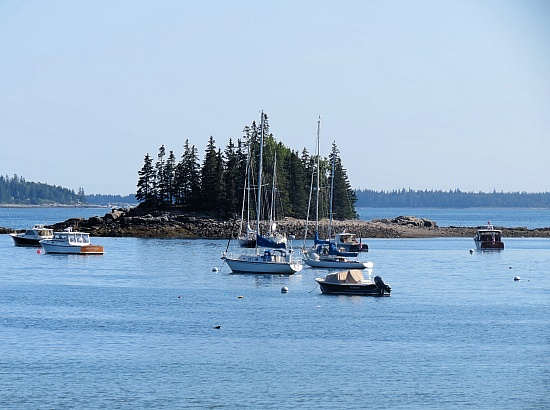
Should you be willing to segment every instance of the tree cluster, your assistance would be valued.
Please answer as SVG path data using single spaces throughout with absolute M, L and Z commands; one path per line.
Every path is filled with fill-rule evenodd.
M 438 190 L 408 190 L 376 191 L 365 189 L 367 190 L 356 190 L 357 206 L 386 208 L 395 207 L 459 208 L 478 207 L 501 207 L 546 208 L 550 207 L 550 192 L 542 193 L 512 192 L 507 193 L 494 191 L 490 193 L 480 192 L 465 192 L 458 189 L 446 191 Z
M 199 159 L 197 148 L 186 140 L 183 146 L 183 153 L 178 162 L 173 151 L 167 153 L 164 144 L 160 147 L 156 160 L 146 153 L 143 166 L 138 173 L 136 199 L 148 207 L 161 207 L 180 206 L 187 210 L 209 213 L 224 217 L 240 215 L 246 205 L 250 218 L 255 218 L 258 191 L 262 193 L 261 203 L 281 216 L 305 219 L 308 212 L 316 167 L 316 156 L 311 156 L 305 147 L 301 153 L 287 148 L 270 133 L 267 114 L 264 114 L 259 124 L 255 122 L 244 128 L 242 137 L 235 142 L 231 139 L 223 151 L 217 147 L 213 136 L 209 138 L 202 163 Z M 333 197 L 333 214 L 335 219 L 357 219 L 355 208 L 356 197 L 342 164 L 336 144 L 333 143 L 330 157 L 320 159 L 320 218 L 329 216 L 329 189 L 334 174 Z M 262 186 L 258 189 L 260 141 L 263 137 Z M 261 207 L 262 218 L 268 212 Z M 334 173 L 330 172 L 334 162 Z
M 11 178 L 8 176 L 0 176 L 0 203 L 24 205 L 66 204 L 79 204 L 86 203 L 84 192 L 81 187 L 77 195 L 73 190 L 38 182 L 28 182 L 22 177 L 15 175 Z

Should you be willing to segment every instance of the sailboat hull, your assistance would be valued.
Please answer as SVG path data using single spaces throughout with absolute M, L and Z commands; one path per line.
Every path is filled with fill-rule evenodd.
M 311 267 L 318 268 L 324 268 L 347 269 L 366 269 L 368 266 L 366 262 L 345 260 L 342 261 L 326 259 L 313 260 L 315 259 L 306 258 L 303 262 Z
M 233 272 L 251 273 L 266 274 L 291 275 L 302 270 L 302 266 L 298 263 L 288 262 L 267 262 L 261 259 L 261 256 L 256 256 L 244 257 L 244 255 L 238 258 L 225 257 L 224 260 Z
M 233 272 L 263 274 L 293 274 L 300 271 L 303 267 L 301 263 L 290 258 L 267 251 L 263 254 L 247 255 L 245 254 L 236 256 L 230 255 L 225 255 L 221 257 L 227 264 Z

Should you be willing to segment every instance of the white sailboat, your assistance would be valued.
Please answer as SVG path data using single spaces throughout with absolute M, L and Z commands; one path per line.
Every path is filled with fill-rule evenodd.
M 285 249 L 287 246 L 287 236 L 276 231 L 275 213 L 276 191 L 276 167 L 277 159 L 275 153 L 273 172 L 273 177 L 271 191 L 271 204 L 269 214 L 268 232 L 264 235 L 257 233 L 256 238 L 258 247 L 264 247 L 280 249 Z
M 247 248 L 256 248 L 256 231 L 250 227 L 250 210 L 251 198 L 250 194 L 252 182 L 251 167 L 251 157 L 250 146 L 249 144 L 247 158 L 243 197 L 241 216 L 238 236 L 238 240 L 241 246 Z M 246 210 L 246 226 L 243 233 L 243 227 L 245 219 L 245 208 Z
M 358 255 L 358 253 L 350 253 L 339 250 L 331 239 L 332 231 L 333 207 L 333 203 L 335 156 L 333 155 L 331 178 L 330 203 L 329 220 L 328 234 L 329 240 L 325 243 L 317 243 L 318 236 L 319 202 L 319 167 L 320 145 L 320 121 L 319 119 L 317 134 L 317 150 L 316 171 L 317 177 L 316 200 L 316 222 L 314 247 L 310 249 L 303 249 L 303 262 L 311 267 L 320 268 L 351 269 L 364 269 L 372 267 L 372 263 L 359 261 L 357 258 L 352 259 L 347 258 Z
M 262 251 L 258 245 L 258 240 L 256 240 L 255 254 L 238 254 L 236 255 L 225 252 L 222 255 L 222 260 L 224 260 L 233 272 L 263 274 L 293 274 L 301 270 L 303 266 L 301 260 L 293 258 L 293 249 L 265 249 Z M 261 197 L 263 154 L 264 124 L 264 114 L 262 110 L 261 117 L 260 150 L 259 155 L 258 180 L 258 194 L 256 214 L 256 225 L 259 232 L 261 206 Z M 260 232 L 257 233 L 257 237 L 260 237 Z

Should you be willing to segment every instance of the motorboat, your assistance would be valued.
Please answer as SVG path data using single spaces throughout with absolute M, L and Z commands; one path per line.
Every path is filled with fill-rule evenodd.
M 499 250 L 504 249 L 504 244 L 502 241 L 502 234 L 501 230 L 495 229 L 493 225 L 489 221 L 486 227 L 478 230 L 474 239 L 477 249 L 482 250 Z
M 366 243 L 362 243 L 361 239 L 357 240 L 357 235 L 353 233 L 347 232 L 345 230 L 339 233 L 336 233 L 334 239 L 330 240 L 328 239 L 324 240 L 319 238 L 317 234 L 315 235 L 314 242 L 316 244 L 327 244 L 331 243 L 335 245 L 336 248 L 340 250 L 340 252 L 355 253 L 364 252 L 368 252 L 368 246 Z
M 335 238 L 334 242 L 338 248 L 344 248 L 348 252 L 368 252 L 368 246 L 366 243 L 362 243 L 361 239 L 357 240 L 356 234 L 347 232 L 343 230 L 342 232 L 335 234 Z
M 40 243 L 46 253 L 57 254 L 79 254 L 83 255 L 98 254 L 104 254 L 104 247 L 100 245 L 95 245 L 90 242 L 90 234 L 85 232 L 73 231 L 70 227 L 65 230 L 60 232 L 54 232 L 53 237 L 50 239 L 41 240 Z
M 23 232 L 16 233 L 12 233 L 9 235 L 13 238 L 15 246 L 19 246 L 40 247 L 41 245 L 39 241 L 52 238 L 54 234 L 53 230 L 49 228 L 45 228 L 44 224 L 36 224 L 33 228 L 27 229 Z
M 333 255 L 328 252 L 327 245 L 320 245 L 315 249 L 310 249 L 304 252 L 303 260 L 305 264 L 315 268 L 351 269 L 361 269 L 372 268 L 372 262 L 363 262 L 356 259 L 349 259 L 343 256 Z
M 319 284 L 322 293 L 326 294 L 345 295 L 374 296 L 389 296 L 391 292 L 391 287 L 385 283 L 380 276 L 375 276 L 373 281 L 370 276 L 365 280 L 361 270 L 352 269 L 354 270 L 346 270 L 328 274 L 323 278 L 316 278 L 315 281 Z
M 242 254 L 236 255 L 223 253 L 221 259 L 224 260 L 233 272 L 245 273 L 268 274 L 293 274 L 300 271 L 303 266 L 299 259 L 293 259 L 292 250 L 276 249 L 265 249 L 262 253 L 258 252 L 255 254 Z

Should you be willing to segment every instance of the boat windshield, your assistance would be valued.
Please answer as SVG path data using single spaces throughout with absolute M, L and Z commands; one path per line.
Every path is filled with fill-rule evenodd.
M 340 235 L 340 239 L 342 243 L 350 243 L 354 241 L 355 234 L 349 234 L 345 233 L 347 234 L 342 234 Z
M 72 233 L 68 234 L 68 242 L 72 244 L 76 244 L 89 243 L 89 234 L 85 233 Z

